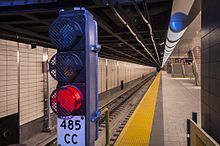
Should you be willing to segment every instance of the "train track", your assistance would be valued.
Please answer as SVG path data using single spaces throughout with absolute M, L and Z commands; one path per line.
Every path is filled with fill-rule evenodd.
M 129 119 L 132 114 L 136 108 L 142 98 L 149 87 L 151 83 L 151 82 L 155 76 L 153 75 L 150 76 L 146 78 L 146 79 L 136 86 L 121 96 L 103 106 L 100 110 L 100 111 L 106 109 L 104 108 L 108 107 L 110 114 L 110 121 L 109 125 L 110 131 L 110 145 L 113 145 L 117 138 Z M 104 114 L 102 114 L 100 119 L 99 126 L 99 138 L 96 142 L 96 146 L 101 146 L 105 145 L 105 131 L 106 125 L 105 118 Z
M 110 144 L 113 145 L 118 136 L 125 125 L 132 114 L 148 88 L 156 74 L 154 73 L 153 73 L 144 78 L 140 83 L 136 85 L 126 92 L 119 96 L 112 99 L 101 106 L 99 108 L 99 112 L 100 110 L 101 114 L 107 107 L 110 113 Z M 99 138 L 96 142 L 96 146 L 101 146 L 105 145 L 105 126 L 106 124 L 105 119 L 105 115 L 103 114 L 102 113 L 99 122 Z M 49 142 L 46 146 L 51 146 L 56 145 L 56 138 L 55 138 Z
M 153 74 L 151 75 L 150 75 L 143 80 L 138 84 L 123 94 L 117 97 L 116 97 L 100 107 L 99 110 L 101 113 L 107 106 L 110 112 L 110 114 L 113 112 L 125 102 L 145 84 L 151 80 L 155 75 Z M 102 122 L 104 119 L 104 115 L 101 115 L 100 122 L 98 123 L 102 123 Z

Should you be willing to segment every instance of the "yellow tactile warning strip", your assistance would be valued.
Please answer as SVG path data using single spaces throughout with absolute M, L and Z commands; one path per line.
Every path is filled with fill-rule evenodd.
M 150 141 L 150 137 L 153 121 L 155 108 L 160 80 L 161 73 L 159 73 L 156 77 L 146 93 L 145 93 L 144 97 L 141 101 L 129 120 L 123 129 L 119 136 L 114 145 L 117 146 L 148 146 Z

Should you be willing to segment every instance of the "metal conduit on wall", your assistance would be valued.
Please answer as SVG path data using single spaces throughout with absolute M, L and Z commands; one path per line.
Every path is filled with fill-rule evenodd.
M 19 127 L 20 123 L 20 49 L 18 41 L 17 43 L 17 69 L 18 67 L 17 74 L 17 78 L 18 88 L 17 86 L 18 94 L 18 100 L 17 98 L 18 106 L 18 127 Z M 19 130 L 18 130 L 20 134 L 20 129 L 20 128 L 18 128 Z M 20 139 L 17 141 L 20 142 Z
M 120 15 L 117 11 L 114 6 L 111 6 L 111 8 L 112 10 L 121 21 L 128 29 L 135 38 L 141 45 L 148 54 L 149 54 L 156 64 L 160 66 L 159 64 L 154 57 L 149 51 L 143 43 L 137 36 L 134 32 L 129 25 L 128 23 L 127 25 L 127 23 Z M 147 58 L 150 62 L 151 60 Z
M 158 59 L 159 63 L 161 64 L 159 55 L 158 54 L 158 50 L 155 43 L 154 38 L 153 31 L 151 25 L 148 21 L 143 15 L 136 3 L 134 4 L 136 11 L 137 9 L 138 14 L 140 15 L 143 20 L 147 25 L 149 29 L 152 43 L 153 43 L 154 49 Z

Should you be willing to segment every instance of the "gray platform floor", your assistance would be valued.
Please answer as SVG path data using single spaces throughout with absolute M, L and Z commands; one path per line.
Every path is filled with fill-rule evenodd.
M 175 78 L 171 78 L 171 75 L 166 73 L 167 72 L 162 72 L 162 76 L 158 93 L 156 108 L 155 112 L 153 125 L 151 135 L 150 146 L 186 146 L 186 119 L 192 117 L 192 112 L 198 112 L 198 122 L 200 125 L 201 113 L 201 97 L 200 93 L 201 89 L 200 87 L 194 85 L 192 79 Z

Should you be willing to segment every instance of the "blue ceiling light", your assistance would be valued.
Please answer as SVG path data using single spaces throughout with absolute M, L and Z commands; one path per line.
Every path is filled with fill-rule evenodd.
M 187 18 L 187 15 L 181 12 L 176 12 L 178 13 L 175 13 L 171 16 L 170 27 L 173 32 L 178 32 L 182 31 L 185 27 L 185 23 Z

